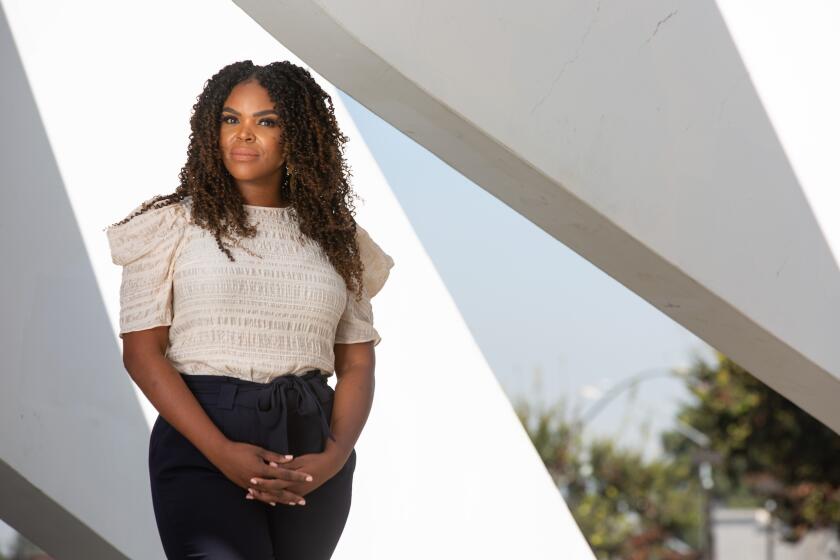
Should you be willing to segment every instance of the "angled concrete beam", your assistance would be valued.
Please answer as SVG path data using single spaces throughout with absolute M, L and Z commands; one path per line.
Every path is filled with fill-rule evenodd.
M 280 3 L 257 0 L 235 0 L 260 25 L 338 87 L 713 346 L 726 353 L 761 380 L 840 433 L 840 272 L 837 261 L 840 228 L 829 229 L 818 220 L 807 195 L 828 190 L 827 165 L 806 184 L 794 172 L 782 141 L 795 141 L 775 129 L 722 15 L 715 3 L 665 2 L 627 3 L 602 0 L 523 3 L 450 2 L 295 0 Z M 834 8 L 813 3 L 809 17 L 835 18 Z M 814 41 L 812 51 L 798 51 L 803 63 L 820 54 Z M 835 117 L 824 95 L 816 113 Z M 820 44 L 840 48 L 834 35 L 823 33 Z M 773 4 L 782 25 L 784 6 Z
M 0 205 L 0 223 L 5 234 L 0 250 L 3 272 L 0 278 L 3 335 L 0 339 L 0 370 L 3 376 L 0 403 L 0 518 L 55 558 L 81 559 L 161 558 L 145 470 L 148 430 L 128 375 L 123 368 L 108 315 L 47 134 L 4 11 L 0 9 L 0 72 L 4 78 L 0 90 L 0 104 L 7 109 L 5 148 L 0 152 L 6 201 Z

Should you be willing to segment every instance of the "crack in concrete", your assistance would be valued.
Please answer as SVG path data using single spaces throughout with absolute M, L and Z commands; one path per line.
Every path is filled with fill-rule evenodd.
M 564 62 L 557 74 L 553 79 L 547 91 L 532 108 L 529 114 L 533 114 L 544 102 L 550 95 L 554 88 L 569 66 L 576 61 L 580 54 L 583 46 L 594 25 L 600 11 L 601 5 L 601 0 L 598 0 L 595 12 L 590 21 L 585 32 L 582 37 L 573 56 Z
M 658 21 L 653 32 L 643 44 L 647 44 L 657 33 L 661 25 L 668 21 L 672 17 L 677 14 L 679 10 L 674 10 L 662 19 Z

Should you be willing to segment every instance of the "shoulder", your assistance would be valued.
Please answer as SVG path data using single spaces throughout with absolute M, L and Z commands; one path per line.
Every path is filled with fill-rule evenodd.
M 363 282 L 366 290 L 369 297 L 372 297 L 381 290 L 389 276 L 390 270 L 394 265 L 394 261 L 392 257 L 384 251 L 376 241 L 371 237 L 368 231 L 357 222 L 356 225 L 356 237 L 359 248 L 360 256 L 364 267 L 363 276 Z
M 155 198 L 154 197 L 144 201 L 135 207 L 118 223 L 105 229 L 109 244 L 113 263 L 123 265 L 136 260 L 144 255 L 153 251 L 166 242 L 177 242 L 182 237 L 188 222 L 190 202 L 189 198 L 160 207 L 147 210 L 143 214 L 133 215 Z M 130 217 L 127 222 L 123 220 Z

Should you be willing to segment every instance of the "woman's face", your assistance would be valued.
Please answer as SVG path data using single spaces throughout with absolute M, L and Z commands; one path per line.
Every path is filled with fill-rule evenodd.
M 231 91 L 224 104 L 220 118 L 220 132 L 219 145 L 224 164 L 231 175 L 236 179 L 239 186 L 248 185 L 260 188 L 273 189 L 278 188 L 281 175 L 280 171 L 285 161 L 282 130 L 280 121 L 267 90 L 255 81 L 239 83 Z

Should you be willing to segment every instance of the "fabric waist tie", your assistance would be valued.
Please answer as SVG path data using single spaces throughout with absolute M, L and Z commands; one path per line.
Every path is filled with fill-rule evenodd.
M 301 416 L 319 416 L 321 430 L 324 437 L 336 441 L 329 425 L 329 421 L 321 401 L 327 401 L 332 396 L 332 392 L 323 374 L 316 368 L 301 375 L 293 374 L 280 375 L 268 383 L 258 383 L 229 376 L 187 374 L 180 372 L 182 377 L 199 402 L 211 406 L 230 409 L 237 405 L 256 409 L 260 423 L 269 430 L 269 444 L 272 451 L 283 454 L 288 454 L 288 412 L 296 412 Z

